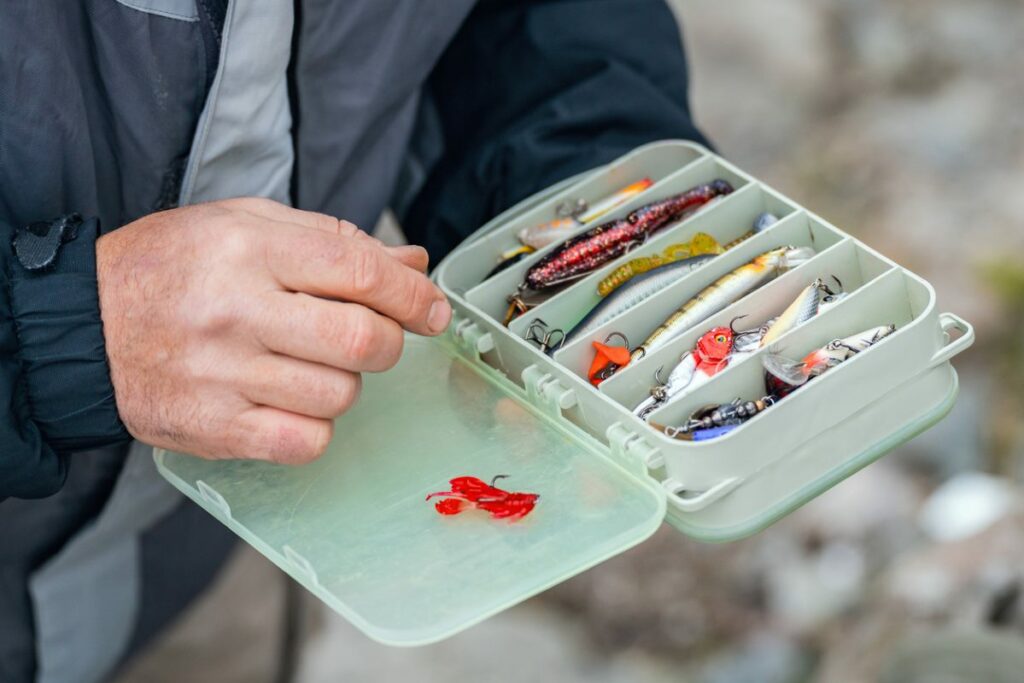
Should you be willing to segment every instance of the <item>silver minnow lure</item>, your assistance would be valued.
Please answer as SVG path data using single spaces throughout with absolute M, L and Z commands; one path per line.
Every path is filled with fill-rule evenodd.
M 591 333 L 612 319 L 648 299 L 688 273 L 698 268 L 714 258 L 716 254 L 705 254 L 669 263 L 634 277 L 605 297 L 572 328 L 566 334 L 563 345 L 582 335 Z
M 642 344 L 632 351 L 632 360 L 638 360 L 648 353 L 662 347 L 671 340 L 784 272 L 806 262 L 816 254 L 813 248 L 788 246 L 766 252 L 714 282 L 684 304 L 647 337 Z
M 829 291 L 821 279 L 817 279 L 812 283 L 803 289 L 793 302 L 787 307 L 783 313 L 769 323 L 760 343 L 760 346 L 767 346 L 773 343 L 786 333 L 814 317 L 819 311 L 819 307 L 823 298 Z

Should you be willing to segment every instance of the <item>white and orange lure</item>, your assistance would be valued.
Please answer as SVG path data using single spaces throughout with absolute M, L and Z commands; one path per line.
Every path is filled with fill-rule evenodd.
M 868 329 L 856 334 L 840 339 L 836 339 L 808 354 L 801 361 L 794 361 L 776 353 L 767 353 L 763 362 L 766 371 L 789 387 L 799 387 L 814 377 L 818 376 L 872 346 L 896 331 L 894 323 Z

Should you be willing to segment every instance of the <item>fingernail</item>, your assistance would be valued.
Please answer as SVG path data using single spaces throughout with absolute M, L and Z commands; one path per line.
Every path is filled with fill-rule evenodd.
M 429 312 L 427 320 L 428 327 L 433 333 L 437 334 L 445 330 L 451 320 L 452 312 L 451 307 L 446 300 L 438 300 L 433 303 Z

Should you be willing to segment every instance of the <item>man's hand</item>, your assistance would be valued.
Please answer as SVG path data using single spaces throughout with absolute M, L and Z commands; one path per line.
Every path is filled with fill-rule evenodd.
M 350 409 L 360 393 L 360 372 L 387 370 L 400 359 L 404 328 L 423 335 L 439 335 L 451 320 L 451 309 L 443 295 L 424 275 L 428 257 L 421 247 L 387 247 L 346 222 L 261 199 L 235 199 L 155 213 L 102 237 L 97 244 L 98 285 L 107 352 L 119 412 L 131 435 L 147 443 L 211 458 L 242 457 L 289 463 L 303 463 L 321 455 L 332 435 L 332 419 Z

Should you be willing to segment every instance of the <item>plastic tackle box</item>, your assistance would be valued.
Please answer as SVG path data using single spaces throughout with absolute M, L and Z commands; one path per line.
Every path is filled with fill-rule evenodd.
M 390 372 L 365 377 L 362 400 L 336 425 L 336 436 L 323 459 L 299 468 L 244 461 L 214 462 L 157 450 L 157 467 L 168 480 L 376 641 L 413 646 L 440 640 L 643 541 L 666 520 L 683 533 L 707 541 L 726 541 L 756 532 L 938 421 L 952 408 L 958 377 L 948 361 L 973 341 L 973 328 L 954 314 L 938 313 L 931 285 L 697 144 L 667 140 L 639 148 L 615 162 L 540 193 L 488 223 L 437 266 L 434 277 L 451 300 L 456 315 L 446 335 L 433 340 L 408 335 L 402 361 Z M 725 436 L 704 442 L 674 441 L 633 415 L 630 409 L 650 391 L 657 367 L 672 364 L 703 332 L 745 313 L 753 324 L 778 314 L 812 279 L 838 277 L 850 296 L 781 338 L 776 346 L 795 359 L 831 340 L 892 322 L 897 332 L 816 379 Z M 484 281 L 498 254 L 515 244 L 518 229 L 549 220 L 566 199 L 594 201 L 644 176 L 656 183 L 600 221 L 624 215 L 636 207 L 719 177 L 729 181 L 736 191 L 657 234 L 636 250 L 567 287 L 505 328 L 501 323 L 509 295 L 543 251 Z M 777 214 L 779 222 L 725 252 L 584 338 L 547 355 L 522 338 L 535 317 L 554 327 L 570 325 L 598 300 L 594 284 L 624 259 L 655 253 L 702 230 L 724 244 L 741 236 L 763 210 Z M 585 378 L 593 341 L 615 330 L 640 339 L 692 294 L 760 253 L 784 245 L 813 246 L 815 257 L 756 290 L 594 388 Z M 534 513 L 515 523 L 495 521 L 478 512 L 441 518 L 424 496 L 447 488 L 449 478 L 471 474 L 487 481 L 496 474 L 510 474 L 501 487 L 542 495 Z M 699 406 L 764 395 L 761 350 L 726 367 L 705 384 L 651 415 L 655 422 L 677 425 Z

